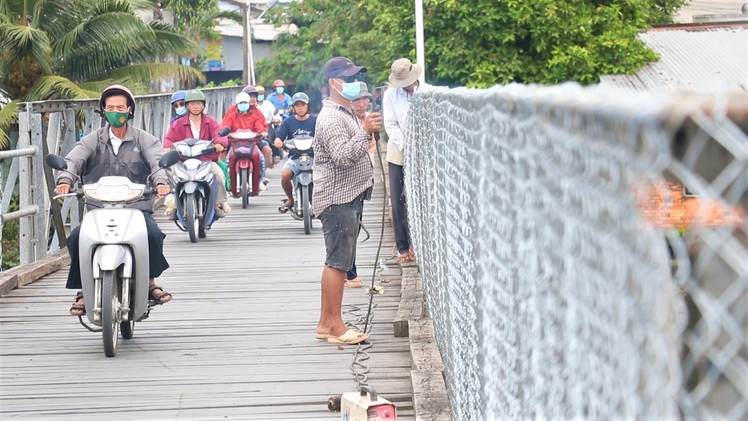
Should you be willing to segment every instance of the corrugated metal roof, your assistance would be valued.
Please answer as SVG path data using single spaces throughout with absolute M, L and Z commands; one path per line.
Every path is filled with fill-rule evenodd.
M 640 35 L 641 39 L 661 57 L 659 61 L 647 64 L 633 75 L 613 75 L 601 76 L 601 86 L 615 86 L 633 89 L 663 92 L 701 92 L 748 91 L 748 22 L 735 24 L 700 26 L 678 26 L 655 28 Z
M 260 41 L 273 41 L 276 37 L 282 33 L 296 33 L 298 30 L 295 25 L 284 25 L 280 27 L 275 27 L 271 24 L 259 23 L 252 24 L 253 38 Z M 222 36 L 243 38 L 243 25 L 229 24 L 227 25 L 219 25 L 216 28 Z

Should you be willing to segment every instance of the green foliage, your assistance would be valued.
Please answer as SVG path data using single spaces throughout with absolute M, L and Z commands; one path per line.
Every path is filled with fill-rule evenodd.
M 518 0 L 475 0 L 468 2 L 452 0 L 424 0 L 424 13 L 427 80 L 440 84 L 484 87 L 512 82 L 549 84 L 572 80 L 585 84 L 595 83 L 602 74 L 632 73 L 657 57 L 636 35 L 653 24 L 671 22 L 673 14 L 685 0 L 536 0 L 529 2 Z M 391 61 L 400 57 L 415 59 L 414 3 L 397 0 L 305 0 L 283 8 L 275 7 L 266 15 L 275 24 L 294 23 L 299 29 L 298 35 L 283 35 L 275 44 L 276 54 L 258 64 L 257 69 L 261 80 L 270 80 L 278 74 L 296 80 L 303 85 L 322 86 L 322 66 L 327 59 L 341 54 L 369 68 L 369 75 L 376 84 L 386 81 Z
M 230 87 L 243 85 L 243 83 L 241 79 L 232 79 L 234 80 L 229 80 L 216 85 L 214 81 L 212 81 L 208 83 L 204 86 L 205 88 L 226 87 Z
M 148 86 L 154 77 L 166 75 L 178 75 L 190 82 L 205 79 L 201 72 L 184 66 L 157 62 L 159 58 L 179 52 L 198 51 L 196 44 L 178 34 L 172 26 L 158 21 L 147 24 L 135 16 L 135 7 L 153 7 L 152 3 L 144 0 L 0 0 L 0 92 L 11 99 L 19 102 L 35 100 L 97 98 L 102 87 L 114 83 L 124 83 L 135 87 Z M 0 111 L 0 148 L 7 145 L 7 133 L 16 120 L 17 110 L 16 103 L 11 103 Z
M 20 220 L 16 219 L 17 220 L 9 221 L 2 225 L 2 269 L 4 270 L 19 265 L 20 251 L 18 242 L 19 238 Z M 19 197 L 17 193 L 13 193 L 8 212 L 19 210 Z

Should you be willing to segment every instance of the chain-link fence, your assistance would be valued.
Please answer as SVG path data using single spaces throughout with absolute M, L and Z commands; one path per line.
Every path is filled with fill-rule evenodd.
M 410 227 L 423 275 L 429 309 L 445 364 L 453 416 L 459 420 L 514 418 L 626 418 L 745 419 L 748 415 L 748 239 L 744 217 L 748 196 L 748 99 L 745 95 L 708 97 L 651 95 L 639 92 L 585 88 L 572 84 L 550 87 L 514 85 L 486 90 L 437 90 L 416 95 L 409 114 L 405 165 Z

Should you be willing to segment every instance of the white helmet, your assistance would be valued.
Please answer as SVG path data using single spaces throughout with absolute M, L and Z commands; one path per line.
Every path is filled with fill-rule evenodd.
M 236 97 L 235 99 L 235 103 L 238 104 L 242 102 L 250 103 L 250 95 L 244 92 L 240 92 Z

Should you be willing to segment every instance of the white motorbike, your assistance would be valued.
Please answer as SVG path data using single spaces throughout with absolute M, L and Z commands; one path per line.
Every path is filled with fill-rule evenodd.
M 104 352 L 108 358 L 116 355 L 120 329 L 124 340 L 133 337 L 135 322 L 148 317 L 151 308 L 157 304 L 148 300 L 149 276 L 149 247 L 146 223 L 142 211 L 125 206 L 153 193 L 151 186 L 131 182 L 128 178 L 119 176 L 104 176 L 97 183 L 79 185 L 74 192 L 54 197 L 81 196 L 88 202 L 94 202 L 99 207 L 86 212 L 80 225 L 79 249 L 82 292 L 85 300 L 86 314 L 90 322 L 102 329 L 92 329 L 79 318 L 81 323 L 89 330 L 102 333 Z M 62 171 L 68 169 L 64 158 L 57 155 L 47 155 L 46 162 L 51 168 Z M 163 169 L 171 166 L 179 160 L 178 152 L 169 152 L 159 160 L 159 167 Z

